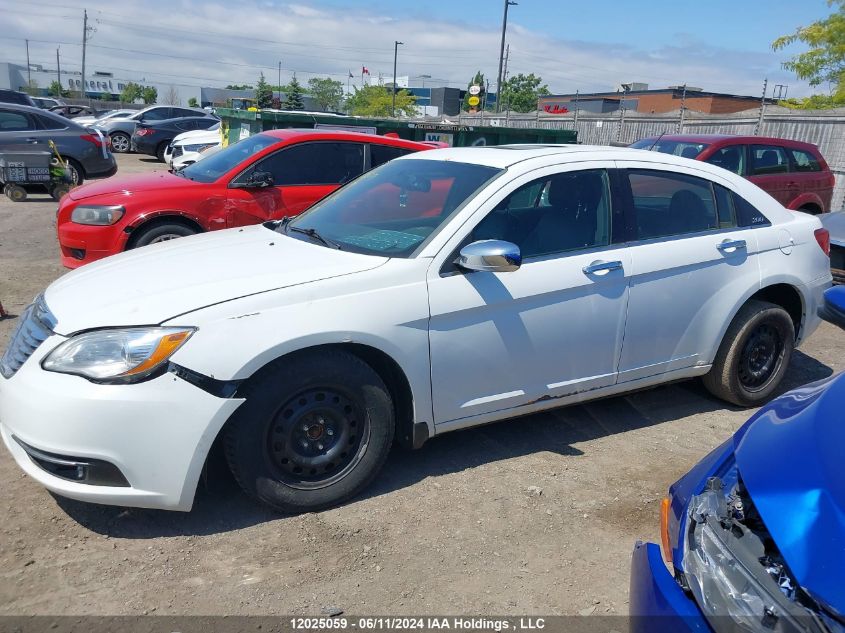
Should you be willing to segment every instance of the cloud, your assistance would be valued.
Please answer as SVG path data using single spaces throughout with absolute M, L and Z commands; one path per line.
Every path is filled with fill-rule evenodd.
M 327 5 L 245 0 L 236 4 L 219 0 L 148 0 L 143 3 L 114 3 L 109 0 L 85 0 L 95 31 L 90 40 L 87 65 L 89 71 L 114 71 L 116 75 L 192 85 L 219 86 L 231 83 L 254 83 L 261 71 L 274 83 L 282 61 L 282 82 L 287 82 L 294 71 L 301 80 L 328 74 L 344 82 L 350 69 L 356 76 L 365 65 L 373 75 L 392 75 L 394 39 L 405 41 L 399 49 L 399 75 L 427 75 L 462 87 L 479 68 L 493 84 L 497 73 L 500 32 L 416 13 L 391 15 L 384 9 L 345 8 L 341 11 Z M 717 48 L 688 33 L 677 33 L 672 46 L 648 47 L 648 38 L 640 38 L 636 44 L 621 42 L 612 45 L 551 36 L 524 28 L 515 20 L 509 27 L 509 72 L 540 74 L 553 92 L 588 92 L 614 89 L 620 82 L 643 81 L 655 87 L 686 83 L 708 90 L 759 95 L 765 76 L 773 83 L 789 83 L 791 96 L 809 92 L 809 88 L 781 69 L 776 54 Z M 17 4 L 4 13 L 4 37 L 0 37 L 0 60 L 22 62 L 25 58 L 23 38 L 30 38 L 31 61 L 53 68 L 56 47 L 61 46 L 63 69 L 80 70 L 81 0 L 51 0 L 59 4 Z

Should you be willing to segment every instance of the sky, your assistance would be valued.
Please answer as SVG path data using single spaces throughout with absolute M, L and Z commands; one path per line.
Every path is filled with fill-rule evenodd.
M 260 71 L 276 84 L 281 60 L 281 81 L 287 84 L 294 72 L 302 83 L 314 76 L 330 76 L 346 84 L 350 70 L 352 86 L 359 83 L 362 65 L 374 75 L 392 76 L 394 41 L 400 40 L 397 76 L 409 75 L 413 86 L 426 82 L 425 75 L 463 88 L 478 69 L 493 85 L 497 74 L 504 0 L 327 0 L 288 2 L 275 0 L 149 0 L 121 3 L 110 0 L 0 0 L 0 61 L 25 63 L 25 38 L 30 40 L 30 61 L 55 68 L 56 48 L 60 48 L 62 69 L 81 69 L 82 8 L 87 8 L 94 31 L 90 36 L 86 65 L 89 73 L 98 69 L 153 81 L 208 86 L 255 82 Z M 541 76 L 553 94 L 615 90 L 620 83 L 643 82 L 654 88 L 685 84 L 717 92 L 759 95 L 767 77 L 770 91 L 775 84 L 789 85 L 789 96 L 804 96 L 815 91 L 780 66 L 785 59 L 806 49 L 800 43 L 778 53 L 771 50 L 772 40 L 830 14 L 826 0 L 645 0 L 520 0 L 509 11 L 507 38 L 510 48 L 508 74 L 533 73 Z

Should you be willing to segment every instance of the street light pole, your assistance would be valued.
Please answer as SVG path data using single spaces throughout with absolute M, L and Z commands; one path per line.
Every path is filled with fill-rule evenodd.
M 394 63 L 393 68 L 392 105 L 391 116 L 395 118 L 395 107 L 396 95 L 397 79 L 396 75 L 397 71 L 397 66 L 398 46 L 403 44 L 403 42 L 395 41 L 394 46 Z
M 509 6 L 510 6 L 519 4 L 512 0 L 504 0 L 504 12 L 503 17 L 498 72 L 496 88 L 497 89 L 496 112 L 499 112 L 501 108 L 502 80 L 505 46 L 508 11 Z
M 281 103 L 281 63 L 282 65 L 281 59 L 278 63 L 278 98 Z

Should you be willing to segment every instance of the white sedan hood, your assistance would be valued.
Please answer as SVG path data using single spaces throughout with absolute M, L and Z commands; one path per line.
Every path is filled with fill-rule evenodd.
M 86 265 L 65 275 L 49 286 L 45 294 L 46 303 L 57 320 L 56 332 L 63 335 L 90 328 L 158 324 L 181 314 L 248 295 L 372 269 L 386 262 L 387 258 L 343 252 L 279 234 L 259 225 L 245 228 L 218 231 L 148 246 Z

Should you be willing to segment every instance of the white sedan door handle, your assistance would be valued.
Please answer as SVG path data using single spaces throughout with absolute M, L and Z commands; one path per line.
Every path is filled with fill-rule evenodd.
M 591 264 L 582 268 L 585 275 L 600 274 L 606 274 L 611 271 L 615 270 L 619 270 L 623 268 L 623 265 L 621 261 L 596 261 Z
M 717 245 L 717 249 L 723 252 L 733 252 L 740 249 L 745 249 L 747 245 L 745 240 L 726 240 Z

